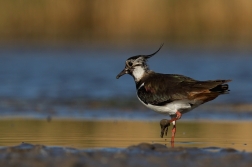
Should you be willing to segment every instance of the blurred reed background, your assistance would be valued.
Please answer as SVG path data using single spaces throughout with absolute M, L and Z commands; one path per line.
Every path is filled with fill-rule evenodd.
M 108 0 L 104 1 L 100 0 L 54 0 L 56 1 L 48 0 L 0 0 L 0 44 L 6 46 L 15 44 L 40 45 L 56 45 L 67 44 L 106 45 L 110 44 L 118 47 L 128 45 L 134 45 L 138 44 L 145 45 L 164 42 L 174 46 L 186 46 L 215 47 L 225 47 L 241 49 L 249 49 L 252 41 L 252 0 L 220 0 L 216 1 L 210 0 L 192 0 L 188 1 L 184 0 L 130 0 L 126 1 Z

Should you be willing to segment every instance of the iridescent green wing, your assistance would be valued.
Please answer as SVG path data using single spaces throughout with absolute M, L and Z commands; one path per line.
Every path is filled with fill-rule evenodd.
M 149 76 L 148 77 L 143 83 L 144 83 L 138 90 L 138 96 L 143 102 L 147 104 L 160 105 L 177 100 L 184 99 L 188 97 L 188 94 L 185 88 L 195 83 L 195 80 L 191 78 L 182 75 L 166 74 L 157 74 Z

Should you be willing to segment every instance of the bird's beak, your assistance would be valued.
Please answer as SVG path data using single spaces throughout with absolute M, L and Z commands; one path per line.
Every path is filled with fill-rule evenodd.
M 129 69 L 125 68 L 115 77 L 118 79 L 123 75 L 126 74 L 128 74 L 128 70 Z

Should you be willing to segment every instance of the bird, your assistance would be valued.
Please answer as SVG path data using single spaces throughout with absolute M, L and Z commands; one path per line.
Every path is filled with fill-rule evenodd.
M 125 63 L 125 68 L 115 77 L 118 79 L 125 74 L 131 75 L 135 81 L 137 97 L 142 104 L 148 108 L 157 112 L 160 113 L 169 115 L 171 119 L 163 119 L 160 121 L 161 133 L 160 135 L 162 139 L 165 133 L 167 137 L 168 128 L 171 122 L 173 125 L 171 139 L 171 143 L 174 148 L 174 141 L 176 130 L 176 121 L 180 119 L 182 115 L 201 105 L 218 97 L 219 95 L 226 94 L 230 91 L 229 86 L 225 83 L 232 81 L 229 79 L 225 80 L 223 79 L 202 81 L 193 79 L 193 78 L 178 74 L 167 74 L 157 73 L 151 70 L 150 69 L 147 63 L 147 60 L 152 57 L 157 53 L 158 53 L 163 46 L 163 43 L 157 51 L 149 55 L 139 55 L 133 56 L 128 58 Z

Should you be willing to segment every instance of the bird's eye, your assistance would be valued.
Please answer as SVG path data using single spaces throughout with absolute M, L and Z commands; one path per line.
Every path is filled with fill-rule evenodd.
M 134 64 L 132 62 L 128 62 L 128 65 L 131 66 Z

